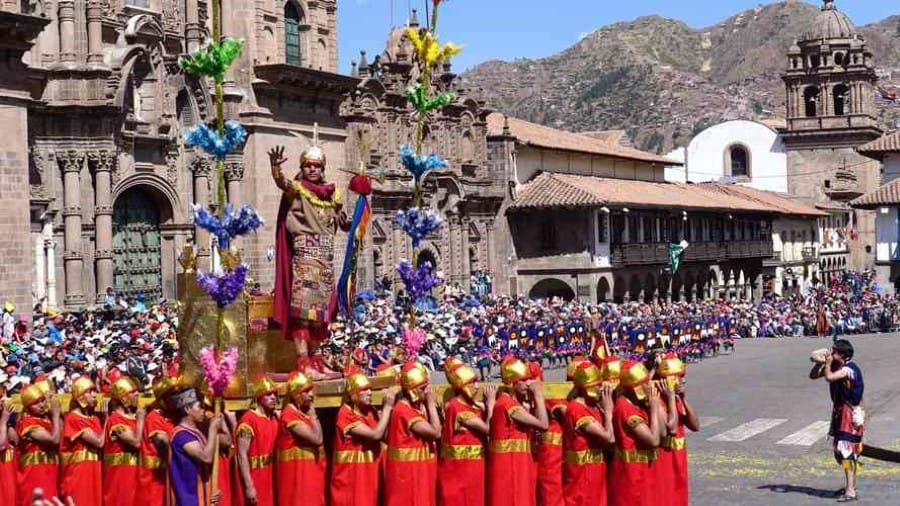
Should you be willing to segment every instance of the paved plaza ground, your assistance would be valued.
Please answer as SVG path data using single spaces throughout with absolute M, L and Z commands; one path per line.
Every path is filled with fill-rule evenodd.
M 827 385 L 823 379 L 812 381 L 807 378 L 810 367 L 809 355 L 811 350 L 830 344 L 829 338 L 738 340 L 736 354 L 717 357 L 689 367 L 688 396 L 701 417 L 701 432 L 689 435 L 691 483 L 691 504 L 702 505 L 732 504 L 737 505 L 811 505 L 835 503 L 830 493 L 843 486 L 842 473 L 831 456 L 830 442 L 826 437 L 830 408 Z M 866 387 L 865 399 L 868 417 L 865 442 L 878 447 L 900 450 L 900 334 L 849 337 L 856 350 L 856 360 L 863 370 Z M 860 474 L 859 502 L 866 504 L 900 504 L 900 464 L 864 459 Z

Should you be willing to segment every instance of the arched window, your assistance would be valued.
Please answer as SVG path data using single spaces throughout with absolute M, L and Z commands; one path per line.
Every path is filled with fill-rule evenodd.
M 319 52 L 318 58 L 317 59 L 319 63 L 318 70 L 326 70 L 328 66 L 328 52 L 327 45 L 324 39 L 319 39 L 317 48 Z
M 745 146 L 736 144 L 728 147 L 726 151 L 726 161 L 727 167 L 726 175 L 733 177 L 750 177 L 750 152 Z
M 470 162 L 475 160 L 475 145 L 472 136 L 468 131 L 463 136 L 461 142 L 461 155 L 463 162 Z
M 285 34 L 285 60 L 286 64 L 301 65 L 300 26 L 303 18 L 301 13 L 292 1 L 287 1 L 284 6 Z
M 834 114 L 837 116 L 843 116 L 849 111 L 850 94 L 849 89 L 845 84 L 838 84 L 833 88 Z
M 804 91 L 804 95 L 805 113 L 806 117 L 816 117 L 818 110 L 818 104 L 820 91 L 818 87 L 814 86 L 809 86 Z

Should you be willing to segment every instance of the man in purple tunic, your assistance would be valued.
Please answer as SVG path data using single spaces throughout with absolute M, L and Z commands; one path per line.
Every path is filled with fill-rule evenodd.
M 222 419 L 221 415 L 211 418 L 206 437 L 200 432 L 199 427 L 204 421 L 205 415 L 197 390 L 191 388 L 176 394 L 174 400 L 180 420 L 171 435 L 170 458 L 169 468 L 173 503 L 176 506 L 205 506 L 210 500 L 210 473 L 214 455 L 214 449 Z M 218 493 L 211 498 L 212 505 L 218 503 Z

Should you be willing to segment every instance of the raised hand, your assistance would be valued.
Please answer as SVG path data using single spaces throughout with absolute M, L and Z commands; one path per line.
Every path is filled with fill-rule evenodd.
M 270 164 L 273 169 L 279 167 L 288 160 L 284 156 L 284 146 L 277 146 L 268 151 L 268 155 L 270 160 Z

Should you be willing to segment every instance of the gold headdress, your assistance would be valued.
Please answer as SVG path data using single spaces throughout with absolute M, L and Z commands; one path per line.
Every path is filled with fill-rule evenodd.
M 319 145 L 318 128 L 318 123 L 314 123 L 313 130 L 313 136 L 312 145 L 302 152 L 300 159 L 301 168 L 309 164 L 319 164 L 324 170 L 326 163 L 326 157 L 323 148 Z
M 74 402 L 83 409 L 87 409 L 89 407 L 85 397 L 90 391 L 95 390 L 95 386 L 92 380 L 88 377 L 84 376 L 80 376 L 72 382 L 71 393 L 71 397 Z

